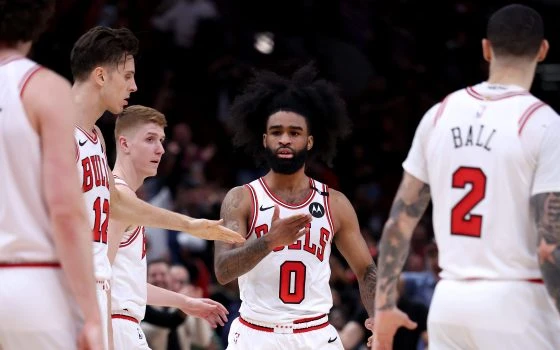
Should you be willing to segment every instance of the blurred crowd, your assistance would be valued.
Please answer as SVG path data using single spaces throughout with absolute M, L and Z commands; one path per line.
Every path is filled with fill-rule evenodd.
M 154 204 L 195 217 L 218 218 L 221 202 L 227 190 L 264 174 L 266 170 L 257 168 L 249 157 L 233 149 L 226 123 L 230 104 L 256 69 L 267 68 L 286 75 L 304 63 L 315 61 L 321 76 L 336 83 L 347 103 L 354 129 L 352 136 L 341 145 L 333 167 L 311 162 L 307 170 L 310 175 L 345 193 L 353 203 L 372 256 L 377 257 L 376 245 L 402 173 L 401 163 L 405 158 L 415 129 L 424 112 L 451 91 L 485 80 L 487 67 L 481 56 L 480 44 L 488 14 L 508 2 L 456 0 L 430 3 L 404 0 L 323 0 L 319 1 L 195 0 L 58 0 L 56 15 L 47 32 L 35 46 L 33 58 L 69 78 L 69 53 L 74 41 L 89 28 L 96 25 L 130 28 L 139 38 L 141 50 L 136 61 L 138 92 L 132 96 L 131 103 L 153 107 L 164 113 L 168 120 L 166 151 L 157 176 L 148 180 L 138 195 Z M 229 307 L 231 320 L 235 318 L 240 302 L 236 282 L 223 287 L 214 282 L 212 262 L 212 244 L 180 232 L 148 229 L 148 282 L 193 296 L 209 296 Z M 395 349 L 423 349 L 429 340 L 425 332 L 427 314 L 432 292 L 438 278 L 437 253 L 429 212 L 414 233 L 411 251 L 400 286 L 401 300 L 399 306 L 420 324 L 417 331 L 398 331 Z M 226 345 L 228 326 L 214 331 L 205 324 L 170 310 L 149 309 L 143 326 L 152 349 L 223 349 Z M 360 349 L 367 338 L 363 325 L 366 315 L 360 304 L 356 280 L 337 252 L 333 249 L 331 286 L 335 304 L 329 317 L 349 349 Z M 558 92 L 560 88 L 560 25 L 553 16 L 560 8 L 555 2 L 525 1 L 543 14 L 551 50 L 548 60 L 539 69 L 532 92 L 559 111 Z M 114 117 L 106 114 L 99 124 L 107 140 L 113 140 Z M 108 142 L 110 164 L 114 159 L 114 145 Z

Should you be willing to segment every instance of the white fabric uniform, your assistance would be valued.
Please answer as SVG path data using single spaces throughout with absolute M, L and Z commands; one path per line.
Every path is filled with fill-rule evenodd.
M 144 318 L 147 300 L 147 275 L 146 252 L 146 240 L 143 226 L 139 226 L 125 232 L 119 246 L 112 268 L 111 302 L 114 345 L 116 350 L 150 349 L 139 323 Z M 125 181 L 115 176 L 115 184 L 128 186 Z
M 43 191 L 41 140 L 29 122 L 21 100 L 21 96 L 28 80 L 41 67 L 34 62 L 22 57 L 8 57 L 0 60 L 0 180 L 0 191 L 1 195 L 0 204 L 0 346 L 3 350 L 22 349 L 75 349 L 77 336 L 81 321 L 76 311 L 77 307 L 71 295 L 64 275 L 60 268 L 52 236 L 52 229 Z
M 407 172 L 429 185 L 433 203 L 433 225 L 438 246 L 442 280 L 436 288 L 429 316 L 430 349 L 486 349 L 507 348 L 560 349 L 560 318 L 545 290 L 538 264 L 537 249 L 538 238 L 529 209 L 531 195 L 549 191 L 560 192 L 560 153 L 557 141 L 560 130 L 560 118 L 551 108 L 520 87 L 482 83 L 453 93 L 427 112 L 419 125 L 409 154 L 402 166 Z M 456 332 L 463 333 L 461 339 L 469 339 L 470 343 L 448 342 Z M 495 322 L 495 326 L 487 328 L 488 322 Z
M 310 233 L 291 245 L 277 248 L 263 259 L 251 270 L 239 278 L 240 295 L 242 302 L 240 309 L 240 318 L 233 323 L 229 334 L 228 349 L 253 349 L 256 343 L 260 347 L 268 349 L 343 349 L 335 329 L 328 322 L 328 314 L 332 306 L 332 297 L 329 284 L 330 272 L 329 260 L 334 232 L 330 210 L 327 186 L 310 178 L 310 195 L 299 205 L 290 205 L 283 202 L 272 193 L 262 178 L 245 185 L 252 197 L 252 216 L 250 220 L 247 241 L 254 240 L 267 233 L 270 228 L 275 204 L 280 208 L 280 217 L 285 217 L 300 213 L 311 213 L 314 217 L 311 223 Z
M 77 151 L 77 165 L 87 211 L 92 229 L 93 238 L 94 271 L 97 282 L 97 297 L 103 325 L 105 343 L 108 348 L 108 335 L 107 331 L 109 314 L 107 293 L 111 276 L 111 267 L 108 259 L 107 234 L 110 206 L 109 208 L 110 199 L 108 163 L 104 149 L 95 129 L 89 132 L 76 126 L 75 136 Z

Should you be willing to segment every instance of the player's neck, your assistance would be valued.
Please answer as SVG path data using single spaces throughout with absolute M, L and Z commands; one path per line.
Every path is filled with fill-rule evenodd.
M 491 62 L 488 83 L 492 84 L 509 85 L 517 85 L 529 91 L 533 82 L 535 71 L 536 63 L 527 62 L 511 61 L 504 60 L 500 61 L 496 60 L 496 61 Z
M 94 87 L 86 81 L 87 82 L 75 82 L 72 88 L 72 94 L 78 110 L 78 115 L 76 119 L 76 124 L 85 130 L 92 130 L 94 125 L 106 110 L 101 101 L 101 99 L 98 93 Z
M 0 44 L 0 59 L 1 59 L 13 56 L 27 56 L 30 50 L 31 46 L 31 42 L 20 42 L 14 46 L 7 47 Z
M 274 192 L 297 192 L 309 188 L 309 181 L 307 176 L 305 173 L 305 167 L 303 167 L 295 173 L 289 175 L 283 174 L 278 173 L 273 171 L 269 171 L 263 178 L 269 188 Z
M 124 161 L 117 156 L 117 159 L 113 170 L 113 174 L 124 180 L 131 189 L 136 192 L 140 188 L 144 181 L 146 177 L 140 174 L 136 169 L 131 162 Z

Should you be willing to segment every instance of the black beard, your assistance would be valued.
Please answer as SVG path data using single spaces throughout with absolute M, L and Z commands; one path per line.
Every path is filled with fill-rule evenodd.
M 281 174 L 288 175 L 293 174 L 299 170 L 303 167 L 307 158 L 308 152 L 306 148 L 298 152 L 294 153 L 292 158 L 279 158 L 268 146 L 265 150 L 265 158 L 270 168 L 275 172 Z

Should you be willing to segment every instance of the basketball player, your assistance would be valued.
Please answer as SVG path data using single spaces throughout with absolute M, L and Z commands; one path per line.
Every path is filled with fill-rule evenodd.
M 78 180 L 74 163 L 72 128 L 75 112 L 69 83 L 57 74 L 26 58 L 34 40 L 41 34 L 54 10 L 55 0 L 11 0 L 0 2 L 0 180 L 0 312 L 0 348 L 4 350 L 29 349 L 61 350 L 66 349 L 101 349 L 101 325 L 95 294 L 90 240 L 85 235 L 88 230 L 87 219 L 77 186 Z
M 539 14 L 531 8 L 520 5 L 509 5 L 495 12 L 489 19 L 486 38 L 482 42 L 483 56 L 490 64 L 489 81 L 451 93 L 426 113 L 419 125 L 407 158 L 403 164 L 404 176 L 396 197 L 380 243 L 379 280 L 376 302 L 374 349 L 391 349 L 392 338 L 398 326 L 415 327 L 406 315 L 396 308 L 397 277 L 407 257 L 412 233 L 432 197 L 436 240 L 439 247 L 440 281 L 436 287 L 429 312 L 428 325 L 430 349 L 560 349 L 560 317 L 553 304 L 559 305 L 559 281 L 557 244 L 560 233 L 558 210 L 560 190 L 560 118 L 551 108 L 529 93 L 537 63 L 545 59 L 549 46 L 543 35 L 543 23 Z M 538 233 L 535 229 L 529 210 L 530 205 L 537 214 Z M 542 278 L 553 293 L 551 301 Z
M 71 52 L 71 66 L 74 82 L 72 89 L 73 95 L 78 108 L 75 136 L 77 151 L 77 164 L 90 222 L 93 232 L 95 273 L 98 289 L 97 295 L 105 325 L 104 330 L 109 326 L 108 293 L 111 271 L 107 253 L 107 232 L 109 215 L 127 224 L 142 225 L 184 231 L 205 239 L 220 239 L 232 242 L 240 242 L 244 239 L 236 233 L 220 225 L 220 221 L 195 219 L 152 206 L 127 192 L 115 189 L 113 176 L 107 164 L 105 143 L 102 134 L 95 124 L 106 110 L 118 115 L 128 103 L 127 100 L 137 89 L 134 78 L 135 71 L 134 56 L 138 49 L 138 40 L 131 31 L 125 28 L 117 29 L 95 26 L 78 39 Z M 108 332 L 105 332 L 105 338 L 108 343 Z
M 144 317 L 146 304 L 178 308 L 187 314 L 205 319 L 214 327 L 218 324 L 223 326 L 227 311 L 221 304 L 209 299 L 188 297 L 147 283 L 146 248 L 145 244 L 144 227 L 131 225 L 110 218 L 109 225 L 109 259 L 112 263 L 113 279 L 111 294 L 112 321 L 114 346 L 115 350 L 150 349 L 139 323 Z M 131 106 L 124 110 L 116 120 L 115 137 L 117 144 L 117 157 L 113 171 L 116 185 L 133 196 L 147 177 L 156 175 L 158 166 L 164 151 L 162 143 L 165 137 L 164 130 L 166 123 L 165 116 L 154 109 L 142 106 Z
M 246 236 L 247 240 L 242 246 L 216 242 L 215 259 L 215 272 L 219 283 L 226 284 L 238 277 L 241 297 L 240 317 L 232 322 L 228 339 L 228 349 L 311 349 L 343 349 L 335 328 L 328 323 L 328 314 L 332 306 L 332 297 L 329 284 L 330 273 L 329 260 L 333 241 L 357 276 L 363 304 L 373 317 L 376 267 L 361 234 L 356 214 L 351 204 L 343 194 L 307 176 L 305 172 L 305 163 L 309 156 L 317 156 L 330 164 L 335 154 L 337 141 L 350 132 L 344 104 L 331 84 L 323 80 L 315 80 L 315 71 L 309 64 L 296 72 L 291 80 L 266 72 L 259 74 L 243 95 L 239 96 L 232 107 L 231 126 L 234 133 L 234 142 L 256 156 L 266 160 L 271 170 L 264 176 L 246 185 L 229 191 L 222 205 L 221 214 L 226 226 Z

